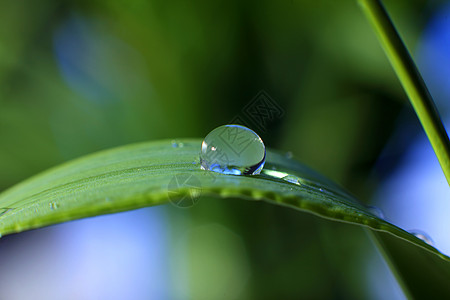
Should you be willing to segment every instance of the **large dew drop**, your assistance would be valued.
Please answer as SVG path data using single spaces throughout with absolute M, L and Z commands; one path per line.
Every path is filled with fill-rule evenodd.
M 240 125 L 223 125 L 211 131 L 205 138 L 202 144 L 200 158 L 202 169 L 225 174 L 240 175 L 256 175 L 260 173 L 264 165 L 266 153 L 264 144 L 261 138 L 255 132 L 248 128 Z

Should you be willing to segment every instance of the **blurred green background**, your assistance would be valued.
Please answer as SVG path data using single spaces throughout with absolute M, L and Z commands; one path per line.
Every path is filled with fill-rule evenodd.
M 405 109 L 412 115 L 404 94 L 368 23 L 354 1 L 174 1 L 58 1 L 54 0 L 28 1 L 0 1 L 0 190 L 5 189 L 38 172 L 73 158 L 99 150 L 130 143 L 150 140 L 205 136 L 210 130 L 243 115 L 243 110 L 262 89 L 284 110 L 283 116 L 272 118 L 260 134 L 267 147 L 293 152 L 294 157 L 341 184 L 368 203 L 379 179 L 372 169 L 395 127 L 399 113 Z M 157 210 L 170 235 L 164 259 L 170 262 L 168 293 L 154 299 L 349 299 L 373 298 L 368 267 L 375 251 L 361 229 L 322 220 L 316 217 L 263 203 L 202 198 L 198 205 L 184 210 L 169 206 Z M 431 15 L 444 1 L 397 0 L 385 3 L 410 49 L 414 49 L 421 31 Z M 4 260 L 14 260 L 15 252 L 9 249 L 31 247 L 65 235 L 48 228 L 1 239 L 0 248 Z M 96 298 L 80 292 L 69 299 L 106 299 L 105 295 Z M 10 286 L 9 299 L 21 299 Z M 0 258 L 0 273 L 10 273 Z M 52 285 L 65 282 L 63 278 L 54 276 Z M 30 266 L 40 259 L 26 256 Z M 42 299 L 53 299 L 54 293 L 42 294 Z M 37 274 L 49 272 L 46 268 L 38 268 Z M 146 282 L 135 284 L 145 290 Z M 149 293 L 136 296 L 145 300 Z M 376 264 L 383 264 L 379 257 Z

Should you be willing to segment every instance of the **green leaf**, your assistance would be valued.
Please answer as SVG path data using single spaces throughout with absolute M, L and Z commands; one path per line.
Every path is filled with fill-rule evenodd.
M 398 280 L 408 298 L 419 299 L 442 299 L 447 298 L 450 294 L 450 286 L 448 283 L 450 279 L 450 264 L 447 257 L 445 261 L 428 251 L 420 247 L 416 247 L 411 245 L 408 240 L 403 239 L 399 239 L 387 232 L 378 232 L 374 231 L 370 233 L 372 234 L 376 243 L 389 264 L 391 269 Z
M 428 269 L 438 265 L 448 274 L 450 270 L 450 258 L 446 256 L 416 237 L 376 216 L 370 210 L 341 188 L 308 168 L 282 154 L 268 150 L 266 164 L 261 175 L 253 176 L 242 176 L 226 175 L 200 169 L 199 158 L 201 139 L 190 139 L 173 143 L 167 140 L 130 145 L 96 153 L 64 164 L 37 175 L 7 190 L 0 195 L 0 233 L 4 235 L 76 219 L 161 204 L 185 197 L 195 197 L 199 194 L 224 198 L 234 197 L 252 200 L 261 200 L 314 214 L 328 219 L 365 226 L 388 237 L 402 247 L 395 245 L 390 248 L 392 252 L 403 253 L 402 246 L 416 254 L 410 257 L 411 264 L 424 258 L 430 262 Z M 190 183 L 177 185 L 175 179 L 191 177 Z M 438 276 L 440 275 L 421 270 L 422 276 Z M 281 178 L 288 175 L 291 182 Z M 443 285 L 439 291 L 449 289 Z

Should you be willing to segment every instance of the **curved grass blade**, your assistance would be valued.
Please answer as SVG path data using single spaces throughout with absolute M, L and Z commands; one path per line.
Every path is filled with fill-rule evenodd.
M 390 19 L 380 0 L 358 0 L 367 18 L 372 25 L 386 54 L 404 89 L 423 127 L 434 150 L 448 183 L 450 184 L 450 143 L 449 138 L 430 94 L 415 64 L 402 40 Z
M 338 221 L 353 223 L 388 232 L 428 250 L 444 259 L 449 259 L 430 246 L 397 227 L 379 218 L 347 192 L 322 176 L 297 162 L 273 151 L 268 150 L 266 164 L 260 176 L 238 176 L 222 174 L 201 170 L 198 157 L 201 143 L 200 138 L 181 141 L 175 148 L 170 141 L 160 141 L 129 145 L 92 154 L 55 167 L 33 177 L 7 190 L 0 194 L 0 231 L 3 235 L 76 219 L 166 203 L 170 200 L 168 192 L 179 197 L 189 194 L 193 187 L 181 185 L 169 188 L 169 183 L 176 175 L 187 174 L 196 178 L 202 194 L 219 197 L 238 197 L 253 200 L 263 200 L 297 209 Z M 296 177 L 299 184 L 294 184 L 281 178 L 288 175 Z
M 415 272 L 414 281 L 424 276 L 424 282 L 431 281 L 439 283 L 450 278 L 450 258 L 411 234 L 379 218 L 352 196 L 335 184 L 301 164 L 274 151 L 268 151 L 265 168 L 260 176 L 241 176 L 227 175 L 201 170 L 199 163 L 200 139 L 181 140 L 176 148 L 169 140 L 130 145 L 96 153 L 64 164 L 37 175 L 7 190 L 0 194 L 0 233 L 4 235 L 72 220 L 166 203 L 168 199 L 181 198 L 194 192 L 204 195 L 224 198 L 234 197 L 252 200 L 261 200 L 314 214 L 331 220 L 361 225 L 371 229 L 383 236 L 388 250 L 393 254 L 409 253 L 412 267 L 416 261 L 420 261 L 422 269 Z M 195 178 L 198 186 L 186 185 L 170 185 L 174 178 L 182 174 Z M 433 293 L 449 292 L 449 286 L 433 284 Z M 289 181 L 282 178 L 289 175 Z M 436 269 L 443 273 L 436 273 Z M 434 280 L 437 275 L 440 279 Z

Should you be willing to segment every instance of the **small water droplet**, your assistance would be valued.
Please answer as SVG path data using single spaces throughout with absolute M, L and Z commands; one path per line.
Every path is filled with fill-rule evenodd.
M 0 216 L 4 215 L 9 212 L 13 210 L 13 208 L 0 208 Z
M 50 202 L 52 203 L 49 203 L 49 206 L 51 210 L 56 210 L 58 208 L 58 204 L 54 202 Z
M 173 148 L 180 148 L 184 147 L 184 143 L 176 141 L 177 140 L 172 140 L 171 143 Z
M 327 197 L 335 197 L 336 195 L 333 191 L 323 187 L 323 185 L 317 182 L 305 179 L 302 179 L 301 183 L 302 183 L 305 188 L 310 190 L 313 191 L 322 193 L 327 195 Z
M 385 217 L 383 211 L 379 208 L 375 206 L 366 206 L 369 211 L 376 216 L 382 219 L 386 218 Z
M 266 153 L 264 144 L 260 137 L 255 132 L 248 128 L 240 125 L 223 125 L 211 131 L 205 138 L 202 143 L 200 158 L 202 169 L 225 174 L 238 175 L 256 175 L 260 173 L 265 163 L 265 159 Z
M 282 179 L 291 183 L 295 184 L 300 185 L 300 180 L 297 176 L 293 175 L 288 175 L 282 178 Z
M 423 232 L 419 230 L 411 230 L 413 231 L 409 231 L 409 232 L 426 243 L 432 246 L 434 246 L 434 243 L 430 236 L 424 232 Z
M 285 153 L 285 157 L 289 159 L 293 158 L 293 153 L 290 151 L 289 151 Z

